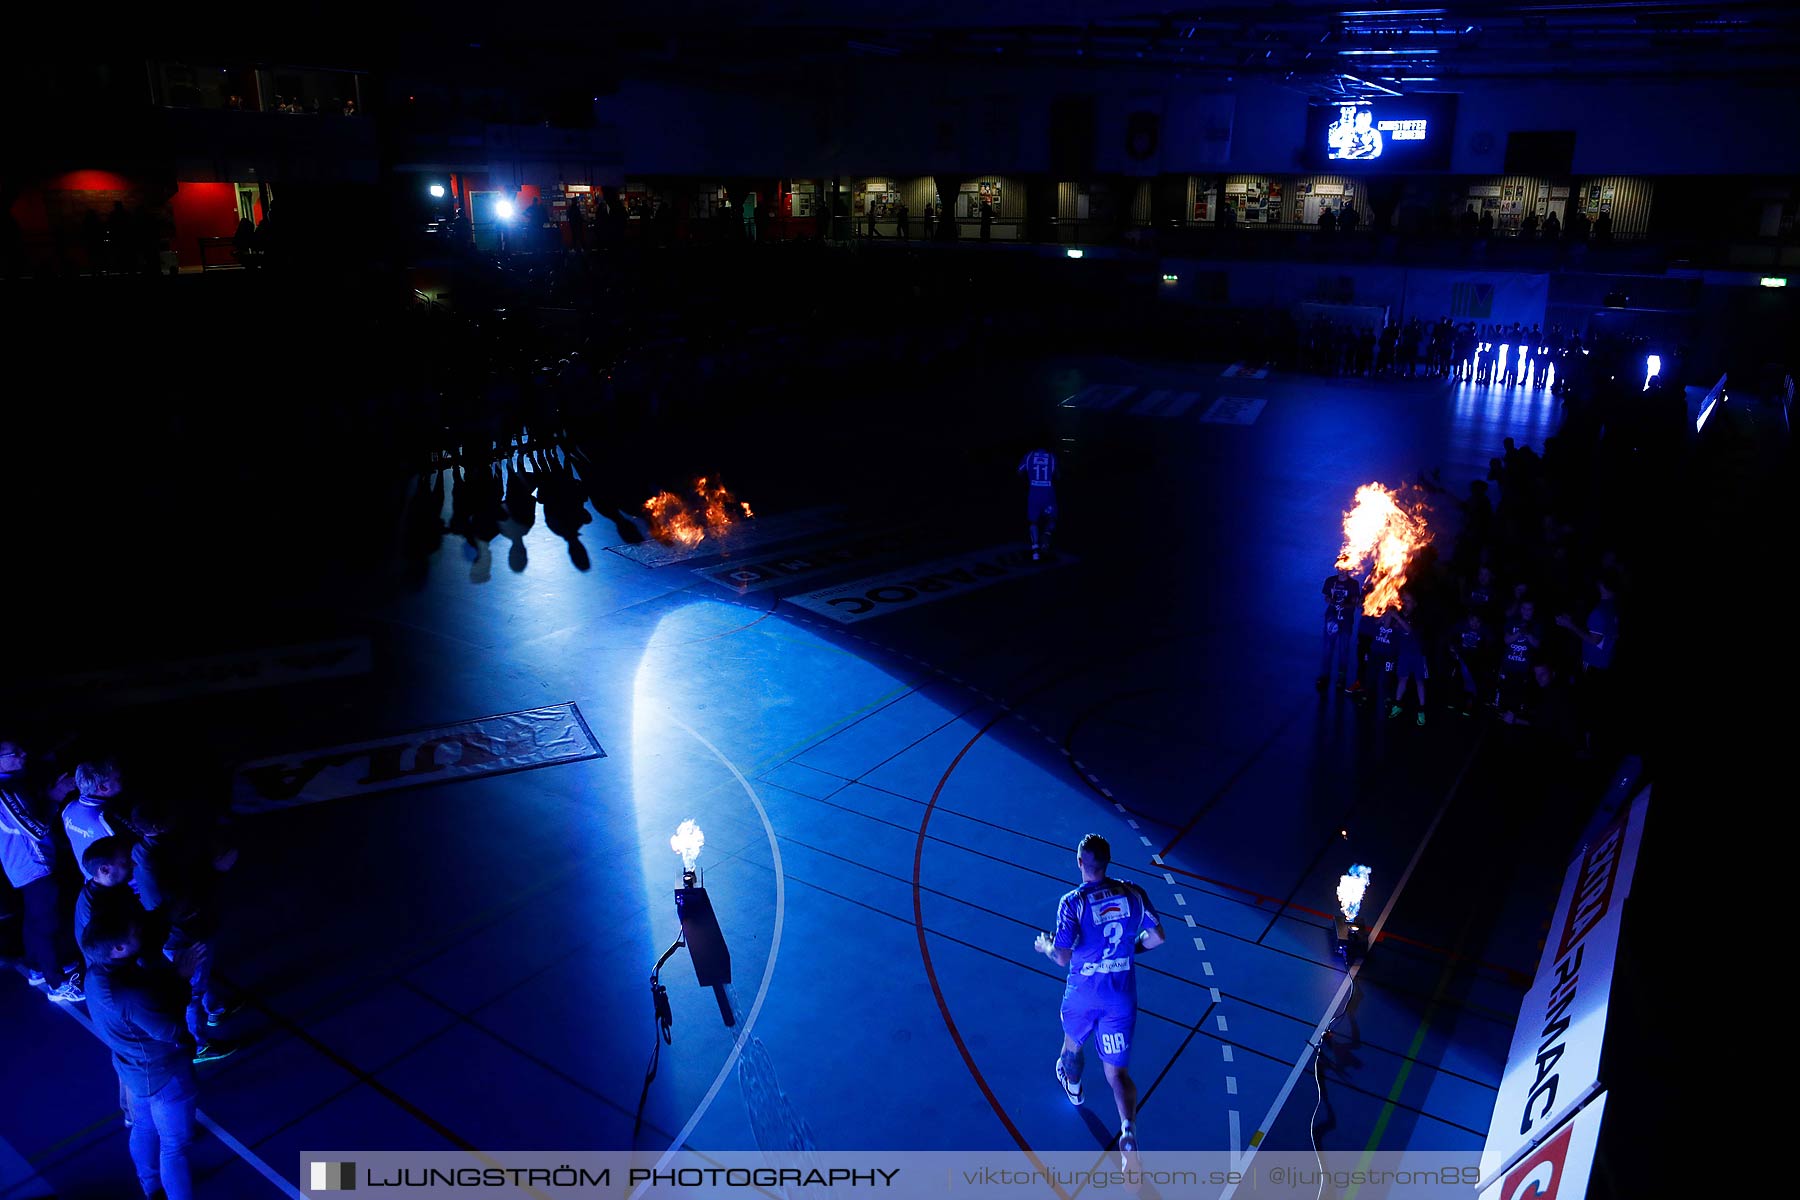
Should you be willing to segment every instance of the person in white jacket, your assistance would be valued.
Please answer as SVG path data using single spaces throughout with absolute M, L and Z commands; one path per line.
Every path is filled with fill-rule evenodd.
M 55 846 L 49 826 L 40 819 L 26 775 L 28 751 L 18 739 L 0 735 L 0 866 L 11 885 L 19 891 L 23 902 L 23 941 L 30 983 L 45 990 L 53 1002 L 74 1003 L 84 1000 L 78 967 L 65 968 L 60 961 L 57 915 L 60 908 L 55 871 Z
M 108 759 L 81 763 L 75 770 L 74 776 L 79 792 L 62 810 L 62 820 L 75 861 L 82 862 L 85 851 L 99 839 L 114 836 L 124 831 L 116 827 L 110 812 L 121 789 L 121 778 L 117 766 Z M 84 880 L 91 877 L 84 866 L 83 873 Z

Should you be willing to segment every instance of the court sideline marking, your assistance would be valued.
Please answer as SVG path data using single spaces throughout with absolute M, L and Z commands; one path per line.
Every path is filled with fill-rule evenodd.
M 1024 714 L 1015 710 L 1014 705 L 980 689 L 977 685 L 913 655 L 902 651 L 877 639 L 850 633 L 839 625 L 838 632 L 871 646 L 891 656 L 899 656 L 938 677 L 959 685 L 970 693 L 997 706 L 1000 711 L 977 731 L 946 769 L 925 808 L 916 845 L 913 882 L 915 924 L 917 928 L 923 964 L 946 1026 L 975 1081 L 999 1119 L 1031 1161 L 1042 1171 L 1042 1164 L 991 1090 L 962 1039 L 937 980 L 926 937 L 920 897 L 920 878 L 924 845 L 931 815 L 951 774 L 970 749 L 1009 713 L 1019 720 L 1026 720 Z M 1066 738 L 1061 747 L 1064 757 L 1087 784 L 1109 800 L 1120 815 L 1128 815 L 1128 811 L 1081 761 L 1074 759 Z M 1231 1145 L 1234 1160 L 1238 1151 L 1239 1114 L 1235 1108 L 1228 1113 L 1232 1132 Z M 794 614 L 790 619 L 813 628 L 823 630 L 830 628 L 815 618 Z M 1027 690 L 1027 694 L 1065 682 L 1069 675 L 1057 679 L 1040 682 Z M 1213 1002 L 1208 1011 L 1216 1011 L 1220 998 L 1219 988 L 1210 986 L 1209 991 Z M 1032 729 L 1042 732 L 1046 741 L 1056 746 L 1058 739 L 1031 722 Z M 1225 1081 L 1228 1094 L 1236 1094 L 1236 1078 L 1228 1076 Z M 921 690 L 925 683 L 919 682 L 896 690 L 906 692 Z M 1229 1027 L 1221 1013 L 1215 1018 L 1221 1033 Z M 1053 1183 L 1052 1187 L 1063 1200 L 1071 1200 L 1061 1187 Z M 1153 849 L 1153 844 L 1148 837 L 1139 837 L 1146 849 Z M 1151 856 L 1158 866 L 1163 866 L 1162 855 L 1153 852 Z M 742 601 L 735 598 L 725 598 L 726 603 L 742 606 Z M 1202 962 L 1209 978 L 1213 973 L 1210 962 Z M 880 706 L 883 700 L 876 700 L 860 712 Z M 1138 827 L 1136 821 L 1127 821 L 1133 829 Z M 946 726 L 962 718 L 954 716 Z M 1177 894 L 1178 903 L 1185 903 L 1184 898 Z M 631 1200 L 638 1200 L 635 1192 Z
M 964 756 L 980 739 L 1009 713 L 1019 720 L 1026 720 L 1025 714 L 1015 710 L 1014 705 L 980 689 L 977 685 L 913 655 L 902 651 L 877 639 L 850 633 L 839 625 L 836 632 L 853 638 L 889 655 L 903 658 L 942 680 L 947 679 L 974 695 L 998 706 L 1000 712 L 978 730 L 946 769 L 925 809 L 915 849 L 914 878 L 914 914 L 923 962 L 942 1016 L 955 1043 L 975 1081 L 996 1114 L 1015 1141 L 1036 1166 L 1043 1168 L 1037 1157 L 989 1087 L 962 1039 L 938 983 L 929 951 L 923 919 L 920 895 L 920 876 L 927 828 L 944 786 Z M 1098 776 L 1087 769 L 1084 763 L 1074 758 L 1066 734 L 1060 748 L 1069 765 L 1086 784 L 1111 801 L 1118 814 L 1128 816 L 1128 809 L 1114 798 L 1111 790 L 1103 785 Z M 1240 1151 L 1240 1114 L 1236 1108 L 1231 1108 L 1228 1113 L 1230 1132 L 1230 1148 L 1235 1162 Z M 1220 989 L 1212 985 L 1208 990 L 1212 999 L 1207 1013 L 1216 1013 L 1215 1019 L 1220 1032 L 1228 1031 L 1227 1019 L 1217 1009 L 1221 999 Z M 1275 732 L 1252 756 L 1252 761 L 1263 753 L 1299 713 L 1297 709 L 1281 723 Z M 816 619 L 805 615 L 793 614 L 790 619 L 822 631 L 831 627 Z M 1154 845 L 1146 835 L 1139 838 L 1146 849 L 1152 850 L 1151 858 L 1159 868 L 1164 866 L 1162 854 L 1154 852 Z M 1061 679 L 1041 682 L 1028 689 L 1027 694 L 1066 681 L 1066 676 Z M 1228 1095 L 1237 1095 L 1236 1076 L 1227 1075 L 1224 1081 Z M 916 692 L 926 685 L 921 681 L 895 690 L 899 692 Z M 1045 740 L 1053 745 L 1059 744 L 1054 736 L 1044 731 L 1035 723 L 1030 723 L 1033 729 L 1043 733 Z M 858 710 L 858 714 L 881 706 L 888 697 L 884 697 Z M 1209 979 L 1214 974 L 1211 961 L 1202 961 L 1202 967 Z M 726 597 L 725 603 L 751 608 L 735 597 Z M 1174 840 L 1179 840 L 1198 821 L 1197 817 Z M 1053 1182 L 1053 1189 L 1065 1200 L 1070 1198 Z M 1185 897 L 1176 892 L 1177 904 L 1185 904 Z M 1204 944 L 1196 939 L 1198 951 L 1205 953 Z M 1127 821 L 1134 830 L 1138 828 L 1136 821 Z M 1227 1047 L 1224 1062 L 1231 1062 Z M 1207 1014 L 1203 1014 L 1200 1023 L 1204 1025 Z M 1165 874 L 1165 879 L 1172 884 L 1173 880 Z M 962 718 L 954 717 L 946 725 Z M 850 719 L 840 718 L 839 725 Z M 710 1103 L 711 1092 L 704 1104 Z M 826 645 L 833 639 L 825 638 Z M 684 1140 L 687 1132 L 677 1142 Z M 757 773 L 764 773 L 760 766 Z M 631 1200 L 637 1200 L 636 1192 Z
M 195 1114 L 196 1122 L 212 1134 L 228 1149 L 292 1200 L 308 1200 L 295 1185 L 279 1174 L 264 1160 L 246 1145 L 233 1136 L 203 1111 L 196 1107 Z M 90 1019 L 66 1005 L 54 1006 L 86 1029 L 99 1041 L 99 1036 L 93 1027 Z
M 958 765 L 979 740 L 1005 717 L 1003 712 L 992 717 L 971 736 L 943 773 L 923 814 L 916 843 L 913 870 L 913 897 L 914 919 L 921 956 L 929 984 L 948 1032 L 978 1087 L 1005 1128 L 1039 1174 L 1049 1181 L 1052 1189 L 1061 1200 L 1072 1200 L 1069 1195 L 1048 1171 L 990 1087 L 961 1035 L 944 995 L 931 958 L 922 909 L 921 879 L 923 858 L 931 815 L 946 784 Z
M 1346 998 L 1367 959 L 1363 958 L 1352 964 L 1280 1090 L 1237 1165 L 1237 1169 L 1246 1173 L 1267 1133 L 1287 1101 L 1310 1056 L 1318 1051 L 1320 1040 Z M 1486 740 L 1485 730 L 1477 739 L 1457 776 L 1445 796 L 1401 877 L 1369 932 L 1369 943 L 1372 947 L 1378 940 L 1400 896 L 1424 854 Z M 1227 1185 L 1219 1200 L 1230 1200 L 1236 1194 L 1238 1184 Z

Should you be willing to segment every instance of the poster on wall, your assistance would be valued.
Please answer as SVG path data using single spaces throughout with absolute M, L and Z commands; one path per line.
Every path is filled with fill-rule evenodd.
M 1250 222 L 1265 223 L 1269 220 L 1268 201 L 1268 183 L 1259 179 L 1251 184 L 1246 194 L 1246 217 Z
M 1447 169 L 1453 144 L 1457 97 L 1445 94 L 1417 94 L 1309 106 L 1305 158 L 1312 166 L 1346 170 Z
M 1211 198 L 1210 193 L 1197 193 L 1194 204 L 1194 220 L 1198 222 L 1205 222 L 1210 220 L 1209 205 Z
M 1458 321 L 1520 323 L 1527 328 L 1544 323 L 1549 297 L 1549 275 L 1508 272 L 1471 272 L 1448 270 L 1413 270 L 1407 274 L 1404 293 L 1405 311 L 1443 313 Z
M 1315 195 L 1304 197 L 1300 207 L 1300 221 L 1306 225 L 1316 225 L 1322 212 L 1330 211 L 1335 218 L 1341 209 L 1343 201 L 1341 197 L 1333 195 Z

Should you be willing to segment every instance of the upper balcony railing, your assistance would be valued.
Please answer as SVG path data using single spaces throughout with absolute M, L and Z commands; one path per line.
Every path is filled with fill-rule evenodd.
M 154 61 L 147 64 L 152 103 L 164 108 L 229 110 L 340 118 L 361 116 L 368 106 L 361 72 L 317 68 L 239 64 L 203 64 Z

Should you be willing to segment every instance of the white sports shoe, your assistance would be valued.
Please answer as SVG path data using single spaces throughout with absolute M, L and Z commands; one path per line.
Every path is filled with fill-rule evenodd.
M 1077 1081 L 1072 1084 L 1065 1076 L 1062 1059 L 1059 1055 L 1055 1067 L 1055 1074 L 1070 1104 L 1074 1106 L 1081 1106 L 1083 1102 L 1083 1092 L 1081 1082 Z
M 72 978 L 66 980 L 56 987 L 47 990 L 48 997 L 53 1003 L 68 1004 L 79 1003 L 85 1001 L 85 995 L 80 981 Z
M 1138 1141 L 1134 1126 L 1126 1123 L 1122 1128 L 1118 1143 L 1122 1171 L 1130 1172 L 1136 1169 Z

